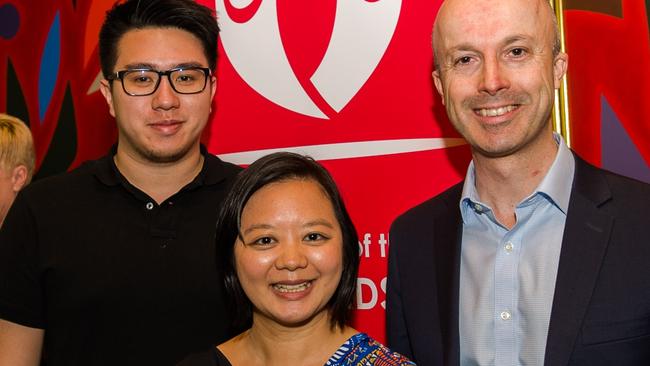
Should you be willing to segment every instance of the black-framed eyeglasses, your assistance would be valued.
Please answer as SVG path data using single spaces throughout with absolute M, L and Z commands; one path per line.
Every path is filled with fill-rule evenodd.
M 202 92 L 206 87 L 208 78 L 211 74 L 210 69 L 201 67 L 180 67 L 163 71 L 159 71 L 147 68 L 137 69 L 131 69 L 118 71 L 106 77 L 108 81 L 120 80 L 125 93 L 131 96 L 146 96 L 155 93 L 160 84 L 162 75 L 167 77 L 173 90 L 180 94 L 196 94 Z

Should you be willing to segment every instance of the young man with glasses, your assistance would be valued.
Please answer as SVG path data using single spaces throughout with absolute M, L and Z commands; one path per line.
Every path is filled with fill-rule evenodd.
M 100 33 L 99 47 L 103 75 L 101 91 L 118 126 L 117 146 L 103 159 L 87 163 L 70 173 L 36 182 L 19 195 L 0 232 L 0 319 L 0 365 L 142 365 L 172 365 L 191 353 L 227 339 L 227 320 L 215 264 L 214 227 L 217 212 L 224 196 L 239 168 L 208 154 L 199 141 L 210 114 L 217 81 L 211 71 L 215 69 L 218 27 L 212 11 L 189 0 L 125 1 L 110 10 Z

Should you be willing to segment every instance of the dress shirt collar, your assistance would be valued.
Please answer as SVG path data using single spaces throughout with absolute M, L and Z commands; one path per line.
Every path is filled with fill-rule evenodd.
M 558 150 L 554 161 L 546 175 L 532 194 L 524 199 L 520 204 L 529 201 L 538 194 L 547 199 L 561 210 L 566 215 L 568 208 L 574 174 L 575 168 L 575 160 L 570 150 L 566 145 L 561 135 L 554 133 L 553 135 L 555 140 L 558 145 Z M 471 161 L 467 170 L 460 202 L 460 208 L 463 222 L 467 223 L 469 212 L 483 209 L 488 210 L 492 210 L 486 205 L 480 202 L 475 185 L 475 171 L 474 162 Z

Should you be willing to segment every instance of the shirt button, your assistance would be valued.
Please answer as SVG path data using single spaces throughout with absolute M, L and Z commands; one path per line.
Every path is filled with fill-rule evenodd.
M 500 318 L 503 320 L 509 320 L 511 317 L 511 313 L 508 311 L 502 311 L 500 314 Z
M 482 206 L 478 204 L 474 204 L 474 209 L 479 213 L 483 212 L 483 208 Z
M 147 202 L 145 206 L 147 210 L 152 210 L 154 208 L 154 204 L 151 202 Z
M 504 246 L 504 248 L 507 253 L 511 253 L 514 247 L 515 246 L 511 243 L 513 242 L 507 242 Z

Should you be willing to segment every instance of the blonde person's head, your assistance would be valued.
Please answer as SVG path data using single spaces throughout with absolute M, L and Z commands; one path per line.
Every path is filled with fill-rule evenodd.
M 30 182 L 34 171 L 35 163 L 35 154 L 32 136 L 30 130 L 25 123 L 19 119 L 0 112 L 0 169 L 8 171 L 12 170 L 19 166 L 24 166 L 27 171 L 27 178 L 25 184 Z

